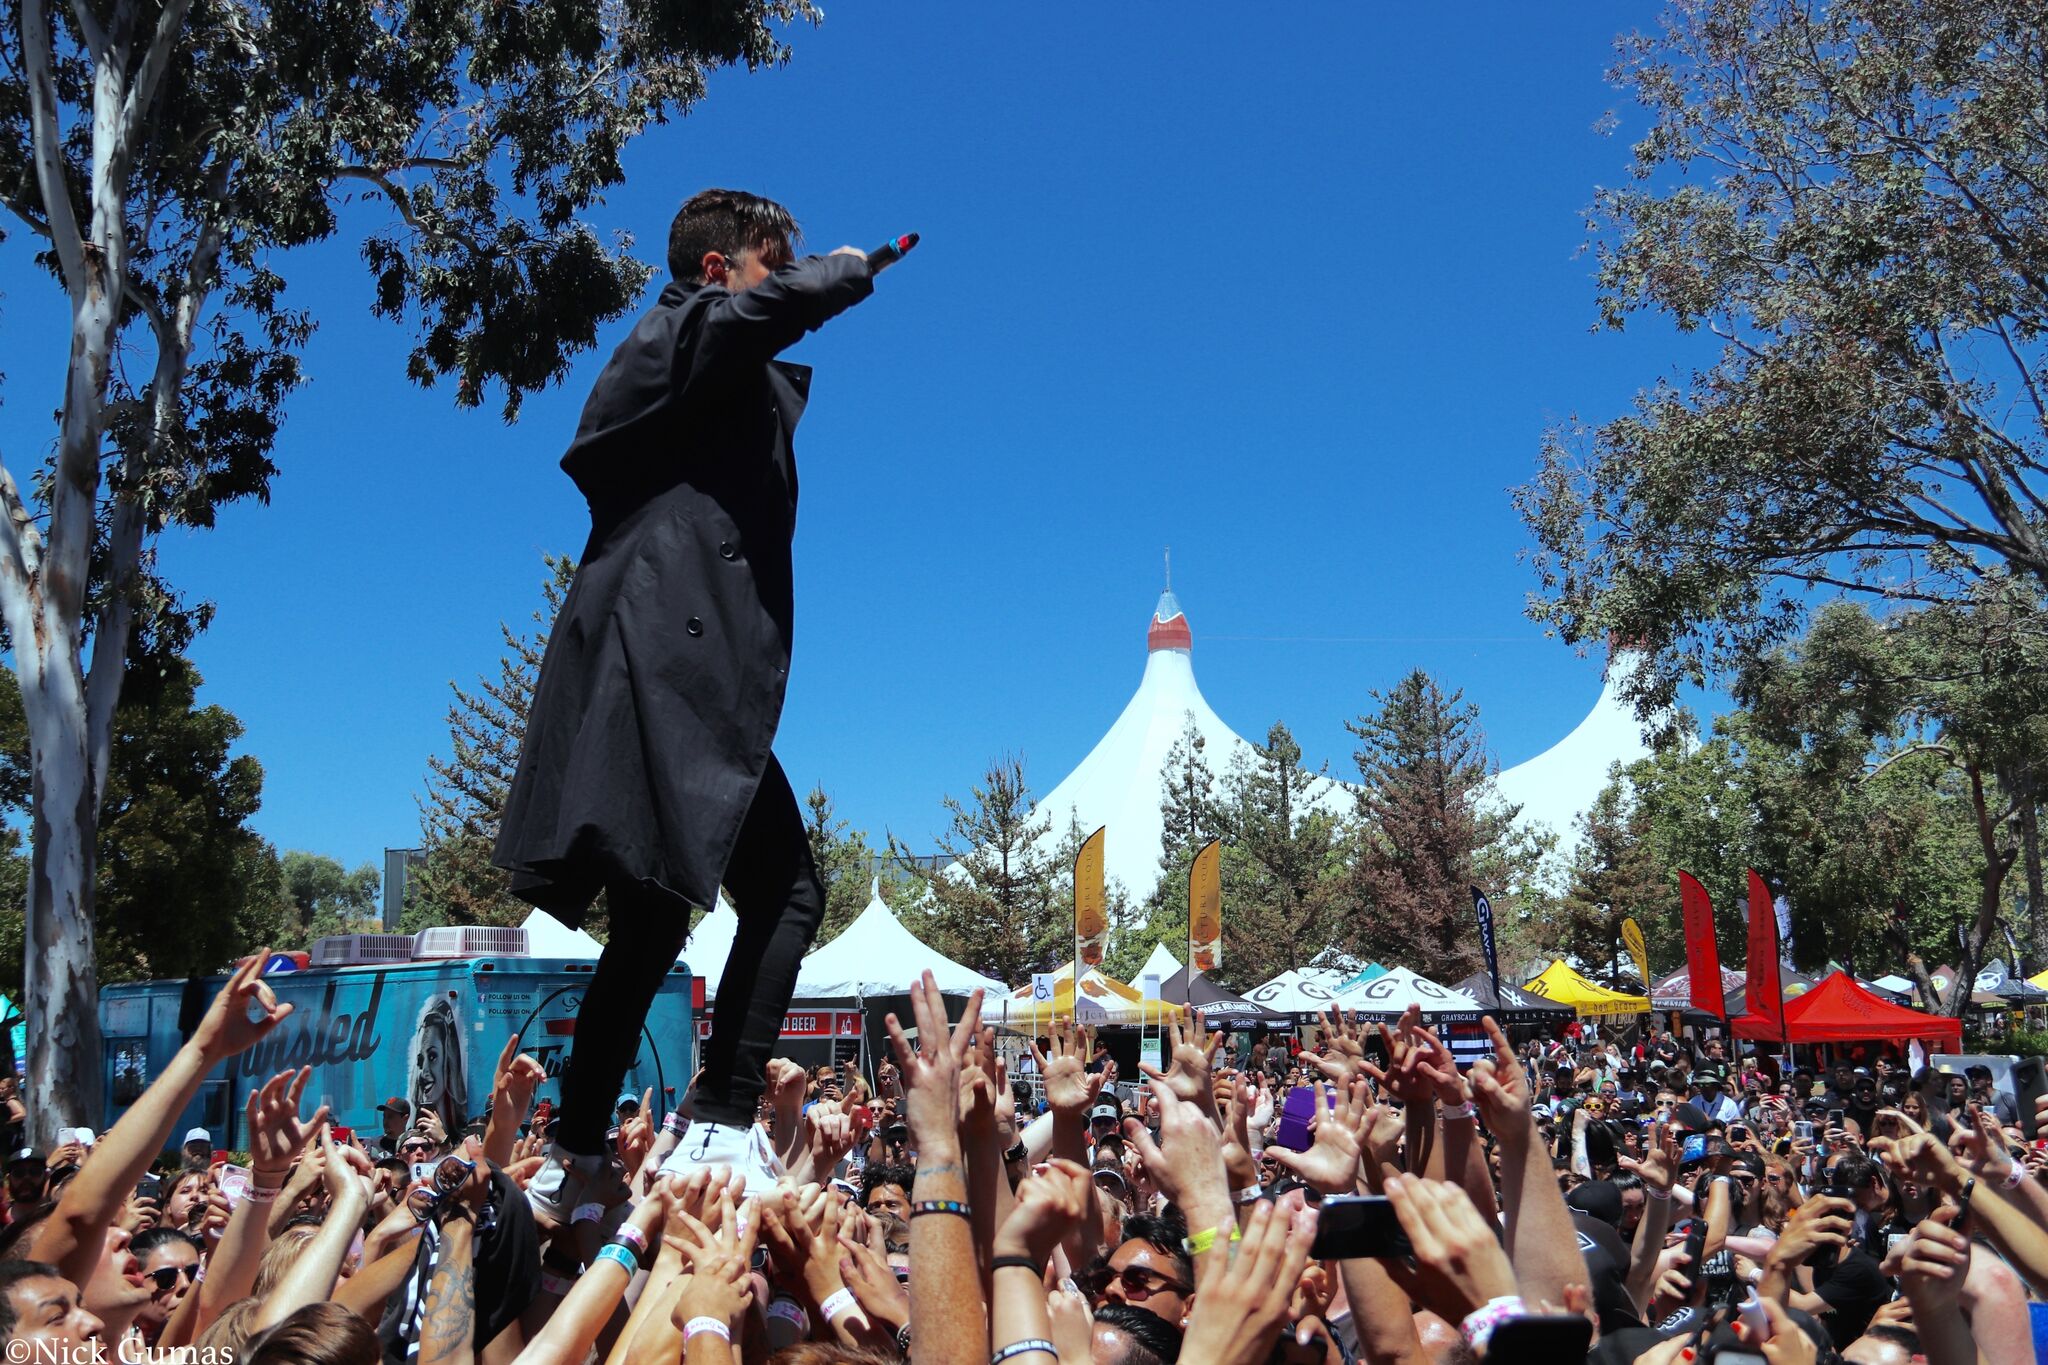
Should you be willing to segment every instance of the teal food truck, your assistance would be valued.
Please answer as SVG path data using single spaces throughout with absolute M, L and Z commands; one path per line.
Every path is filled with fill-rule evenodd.
M 340 1124 L 369 1134 L 383 1131 L 378 1106 L 394 1095 L 437 1109 L 453 1134 L 481 1115 L 492 1094 L 495 1065 L 506 1039 L 516 1034 L 547 1072 L 538 1096 L 560 1102 L 559 1075 L 574 1039 L 576 1019 L 595 965 L 593 960 L 496 955 L 399 961 L 389 945 L 390 960 L 329 966 L 307 965 L 308 954 L 273 954 L 264 981 L 294 1011 L 256 1047 L 210 1074 L 190 1109 L 173 1126 L 174 1141 L 193 1125 L 206 1127 L 217 1148 L 240 1150 L 247 1142 L 245 1111 L 248 1095 L 281 1070 L 311 1066 L 305 1108 L 326 1102 Z M 105 1122 L 111 1127 L 181 1047 L 227 979 L 223 976 L 110 985 L 101 990 L 99 1010 L 105 1053 Z M 644 1026 L 640 1048 L 622 1088 L 636 1095 L 652 1088 L 658 1112 L 674 1107 L 694 1071 L 695 1012 L 702 986 L 680 962 L 664 982 Z M 403 935 L 372 937 L 410 946 Z

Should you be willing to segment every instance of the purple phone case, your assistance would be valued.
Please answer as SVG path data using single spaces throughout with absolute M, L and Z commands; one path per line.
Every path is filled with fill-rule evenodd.
M 1273 1144 L 1297 1152 L 1307 1151 L 1312 1144 L 1309 1125 L 1315 1113 L 1316 1104 L 1315 1093 L 1312 1087 L 1298 1087 L 1290 1091 L 1283 1104 L 1280 1121 Z

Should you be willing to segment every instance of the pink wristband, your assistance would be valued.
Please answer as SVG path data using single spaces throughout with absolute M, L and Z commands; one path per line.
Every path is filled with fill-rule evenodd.
M 1476 1353 L 1482 1353 L 1495 1329 L 1504 1321 L 1528 1314 L 1523 1301 L 1519 1296 L 1510 1295 L 1493 1298 L 1462 1320 L 1459 1330 L 1469 1347 Z

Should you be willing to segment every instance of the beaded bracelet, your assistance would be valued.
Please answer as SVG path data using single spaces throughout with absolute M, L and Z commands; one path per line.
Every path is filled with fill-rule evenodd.
M 638 1272 L 638 1262 L 631 1249 L 613 1241 L 599 1248 L 592 1263 L 593 1268 L 598 1261 L 613 1261 L 622 1267 L 630 1277 Z
M 1495 1329 L 1502 1323 L 1512 1318 L 1526 1315 L 1527 1310 L 1520 1296 L 1508 1295 L 1493 1298 L 1464 1318 L 1458 1330 L 1475 1353 L 1482 1354 Z
M 991 1356 L 991 1365 L 995 1365 L 1019 1355 L 1035 1352 L 1051 1355 L 1057 1358 L 1057 1349 L 1051 1341 L 1044 1339 L 1026 1339 L 1014 1343 L 999 1350 Z
M 963 1201 L 949 1200 L 924 1200 L 913 1203 L 910 1214 L 912 1218 L 926 1214 L 948 1214 L 968 1218 L 972 1217 L 971 1205 Z
M 731 1336 L 728 1325 L 719 1319 L 707 1316 L 700 1316 L 689 1319 L 683 1328 L 686 1342 L 700 1334 L 713 1335 L 730 1344 Z

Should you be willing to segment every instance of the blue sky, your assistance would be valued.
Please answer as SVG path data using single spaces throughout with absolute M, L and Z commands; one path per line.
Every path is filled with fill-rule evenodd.
M 1197 676 L 1220 715 L 1248 737 L 1285 718 L 1314 760 L 1350 770 L 1345 721 L 1416 664 L 1467 691 L 1503 765 L 1531 756 L 1571 729 L 1598 694 L 1600 663 L 1545 637 L 1522 613 L 1533 580 L 1507 490 L 1529 476 L 1545 424 L 1573 413 L 1601 419 L 1695 350 L 1656 322 L 1598 335 L 1582 214 L 1595 185 L 1622 180 L 1636 117 L 1602 78 L 1615 32 L 1646 19 L 1639 6 L 1318 6 L 1271 12 L 1202 4 L 1147 18 L 1051 7 L 918 3 L 833 7 L 821 28 L 796 30 L 787 69 L 719 75 L 696 113 L 644 136 L 598 220 L 657 263 L 674 205 L 705 184 L 744 185 L 791 205 L 816 250 L 919 230 L 925 242 L 864 304 L 791 353 L 819 372 L 802 432 L 796 658 L 777 752 L 800 788 L 821 781 L 855 825 L 929 847 L 945 792 L 962 793 L 994 754 L 1017 751 L 1042 792 L 1083 756 L 1136 687 L 1165 545 L 1194 630 Z M 236 712 L 268 774 L 258 828 L 278 843 L 359 863 L 418 840 L 415 800 L 428 754 L 445 750 L 448 684 L 494 668 L 499 623 L 536 606 L 543 551 L 580 549 L 588 520 L 558 461 L 590 381 L 629 321 L 616 322 L 561 389 L 529 401 L 516 427 L 403 380 L 404 333 L 368 316 L 369 284 L 352 235 L 282 262 L 294 299 L 322 321 L 281 443 L 271 505 L 227 508 L 215 532 L 170 536 L 160 558 L 174 582 L 219 610 L 194 652 L 210 699 Z M 63 350 L 60 301 L 15 234 L 1 249 L 0 451 L 17 471 L 48 445 Z M 1618 135 L 1594 131 L 1608 109 L 1622 114 Z

